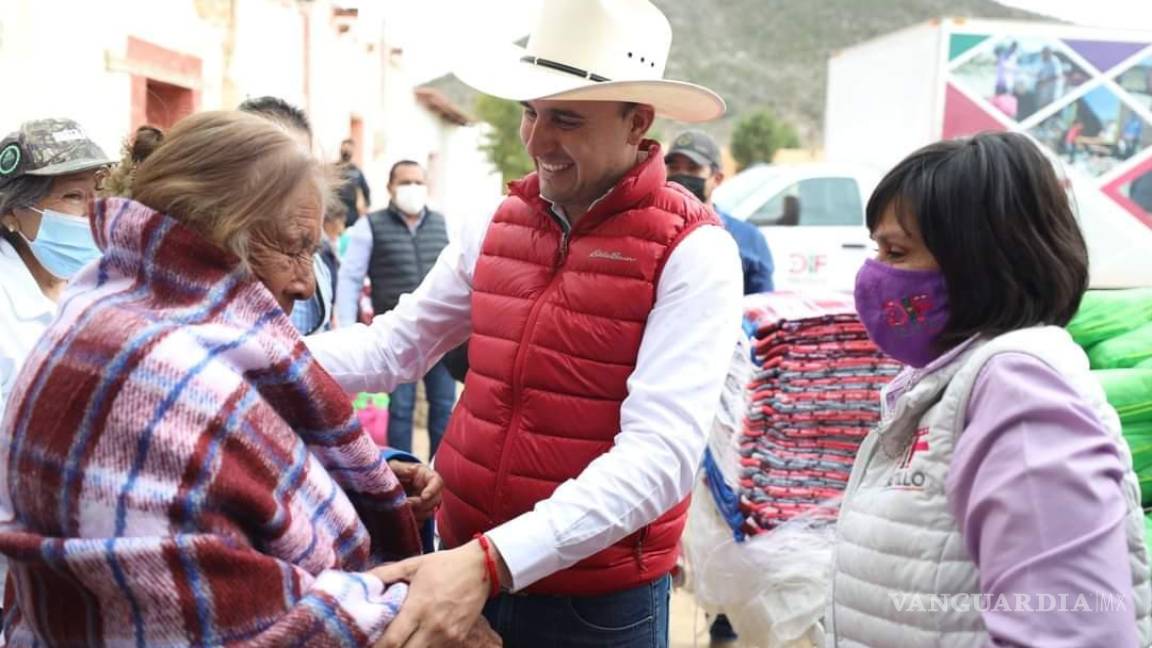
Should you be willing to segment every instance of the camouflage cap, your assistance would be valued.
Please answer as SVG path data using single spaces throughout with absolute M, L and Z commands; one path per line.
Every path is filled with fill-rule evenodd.
M 43 119 L 24 122 L 20 128 L 0 141 L 0 180 L 18 177 L 23 175 L 46 176 L 58 176 L 90 170 L 113 163 L 99 146 L 88 137 L 76 122 L 68 119 Z
M 718 169 L 722 167 L 721 152 L 714 139 L 704 132 L 697 130 L 689 130 L 678 135 L 673 142 L 665 157 L 666 164 L 674 155 L 683 155 L 698 165 Z

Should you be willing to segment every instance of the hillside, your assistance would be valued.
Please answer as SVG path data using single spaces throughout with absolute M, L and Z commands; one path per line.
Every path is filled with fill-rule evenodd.
M 673 26 L 674 41 L 666 77 L 692 81 L 713 88 L 728 100 L 729 116 L 707 128 L 725 140 L 734 121 L 741 113 L 764 106 L 773 108 L 795 126 L 807 144 L 818 144 L 823 120 L 827 58 L 832 52 L 902 28 L 942 16 L 1040 20 L 1052 19 L 1004 6 L 990 0 L 724 0 L 705 2 L 698 0 L 652 0 L 665 12 Z M 475 93 L 450 75 L 430 83 L 467 109 L 471 109 Z M 657 127 L 662 130 L 677 129 L 678 125 L 670 124 Z

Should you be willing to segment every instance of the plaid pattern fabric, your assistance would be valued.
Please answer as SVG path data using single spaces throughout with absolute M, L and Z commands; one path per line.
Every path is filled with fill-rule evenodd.
M 379 638 L 406 595 L 402 583 L 386 587 L 363 571 L 382 562 L 419 553 L 418 531 L 400 486 L 375 444 L 360 428 L 347 397 L 311 356 L 271 294 L 229 255 L 167 217 L 130 201 L 111 199 L 94 205 L 93 226 L 105 257 L 76 277 L 61 305 L 60 315 L 27 361 L 7 409 L 0 445 L 0 549 L 12 562 L 4 624 L 9 646 L 60 645 L 168 646 L 245 645 L 367 646 Z

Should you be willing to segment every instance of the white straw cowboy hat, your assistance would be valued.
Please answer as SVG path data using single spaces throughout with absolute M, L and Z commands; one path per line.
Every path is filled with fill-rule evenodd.
M 658 115 L 685 122 L 705 122 L 719 117 L 725 113 L 725 102 L 715 92 L 694 84 L 663 79 L 672 39 L 671 26 L 664 14 L 648 0 L 544 0 L 539 19 L 531 33 L 526 47 L 499 45 L 469 50 L 453 71 L 460 80 L 486 94 L 517 101 L 542 99 L 620 101 L 653 105 Z

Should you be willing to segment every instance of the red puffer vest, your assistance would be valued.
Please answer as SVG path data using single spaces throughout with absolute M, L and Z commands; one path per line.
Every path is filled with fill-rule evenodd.
M 667 184 L 660 145 L 646 140 L 642 148 L 649 154 L 585 215 L 567 237 L 540 193 L 536 174 L 510 185 L 511 195 L 501 204 L 485 237 L 473 280 L 472 318 L 474 330 L 469 349 L 470 368 L 465 389 L 435 460 L 446 486 L 438 523 L 445 545 L 450 549 L 531 509 L 564 482 L 578 476 L 593 460 L 610 450 L 620 429 L 620 413 L 664 264 L 677 244 L 698 226 L 720 224 L 715 215 L 678 186 Z M 687 509 L 687 499 L 644 528 L 611 547 L 528 588 L 532 594 L 595 595 L 633 588 L 668 573 L 674 565 Z

